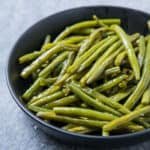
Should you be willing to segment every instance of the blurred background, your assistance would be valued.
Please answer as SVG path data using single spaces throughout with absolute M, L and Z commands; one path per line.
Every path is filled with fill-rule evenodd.
M 141 1 L 133 0 L 6 0 L 0 2 L 0 150 L 89 150 L 85 147 L 72 146 L 68 146 L 60 143 L 51 137 L 47 135 L 37 128 L 37 126 L 32 123 L 18 107 L 13 100 L 9 93 L 6 85 L 5 76 L 6 61 L 11 50 L 16 41 L 25 30 L 38 21 L 43 18 L 57 12 L 71 8 L 82 6 L 97 5 L 107 5 L 120 6 L 132 8 L 141 10 L 150 13 L 150 0 L 139 0 Z M 145 143 L 128 148 L 123 148 L 119 150 L 150 150 L 150 141 Z

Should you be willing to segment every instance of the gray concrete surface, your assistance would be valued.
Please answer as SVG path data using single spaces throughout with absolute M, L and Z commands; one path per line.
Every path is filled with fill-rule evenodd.
M 150 0 L 141 0 L 137 2 L 137 0 L 5 0 L 0 2 L 0 150 L 84 150 L 88 148 L 80 148 L 76 146 L 75 147 L 62 144 L 50 137 L 49 137 L 35 126 L 24 114 L 18 107 L 13 100 L 8 91 L 6 84 L 4 71 L 7 58 L 10 52 L 12 47 L 19 36 L 29 27 L 36 22 L 42 18 L 52 14 L 59 11 L 79 6 L 96 5 L 111 5 L 124 6 L 150 12 L 149 5 L 150 7 Z M 145 143 L 128 148 L 123 148 L 119 150 L 150 150 L 150 141 Z

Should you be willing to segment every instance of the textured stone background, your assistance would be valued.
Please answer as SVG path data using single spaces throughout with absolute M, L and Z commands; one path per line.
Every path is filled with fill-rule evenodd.
M 36 22 L 42 18 L 52 14 L 59 11 L 79 6 L 96 5 L 111 5 L 124 6 L 150 12 L 149 5 L 150 7 L 150 0 L 139 0 L 137 3 L 137 0 L 3 0 L 0 4 L 0 150 L 83 150 L 88 148 L 81 148 L 68 146 L 61 144 L 53 139 L 54 138 L 49 137 L 37 128 L 24 114 L 18 107 L 13 100 L 9 93 L 6 85 L 5 76 L 4 72 L 8 54 L 10 53 L 12 47 L 19 36 L 29 27 Z M 121 150 L 150 150 L 150 141 L 133 147 L 127 148 L 122 148 Z

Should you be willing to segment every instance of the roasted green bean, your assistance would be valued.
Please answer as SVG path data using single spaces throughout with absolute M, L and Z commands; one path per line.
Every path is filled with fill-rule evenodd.
M 40 86 L 49 86 L 53 84 L 57 79 L 58 78 L 45 78 L 47 79 L 43 78 L 40 78 Z
M 28 88 L 22 96 L 24 98 L 22 99 L 29 100 L 29 98 L 31 98 L 34 94 L 40 87 L 40 83 L 42 78 L 39 78 L 35 81 L 34 82 L 29 89 Z
M 80 67 L 81 63 L 85 61 L 88 57 L 94 53 L 96 49 L 97 49 L 101 46 L 109 39 L 111 38 L 109 37 L 107 38 L 106 38 L 96 44 L 92 47 L 86 52 L 77 60 L 73 63 L 74 64 L 70 66 L 67 71 L 69 73 L 73 73 Z
M 150 106 L 147 106 L 138 110 L 134 110 L 134 111 L 126 115 L 116 119 L 105 125 L 104 125 L 103 129 L 105 130 L 103 131 L 111 131 L 118 128 L 123 125 L 126 124 L 140 116 L 149 112 L 150 112 Z
M 105 121 L 101 121 L 82 119 L 74 118 L 66 116 L 57 115 L 53 112 L 39 112 L 38 111 L 37 116 L 47 120 L 52 120 L 57 122 L 72 123 L 77 125 L 81 125 L 91 127 L 95 127 L 100 128 L 106 124 L 107 123 L 109 122 Z
M 149 38 L 147 45 L 145 59 L 144 61 L 143 72 L 141 79 L 138 84 L 135 90 L 134 91 L 129 97 L 125 103 L 125 107 L 130 108 L 128 109 L 132 109 L 138 101 L 144 92 L 148 85 L 150 80 L 149 75 L 150 77 L 150 70 L 148 69 L 150 64 L 150 40 Z
M 83 108 L 71 107 L 54 107 L 53 110 L 56 114 L 64 115 L 69 116 L 77 116 L 91 118 L 99 120 L 109 121 L 114 119 L 117 118 L 117 117 L 108 113 L 102 113 L 98 111 L 87 109 Z
M 52 110 L 41 107 L 36 106 L 32 105 L 28 105 L 27 108 L 32 111 L 37 113 L 38 112 L 43 112 L 52 111 Z
M 121 71 L 119 66 L 114 67 L 110 68 L 109 68 L 105 70 L 105 75 L 107 76 L 119 74 Z
M 94 90 L 90 88 L 85 88 L 81 90 L 85 90 L 83 91 L 87 93 L 86 94 L 88 93 L 89 95 L 95 98 L 96 98 L 97 101 L 103 103 L 107 106 L 111 106 L 109 107 L 112 108 L 123 114 L 127 114 L 131 112 L 131 111 L 119 103 L 114 101 L 112 101 L 108 98 L 102 94 L 97 92 Z M 149 123 L 148 125 L 144 120 L 143 122 L 143 118 L 138 118 L 136 121 L 144 126 L 144 127 L 148 128 L 150 127 Z M 75 83 L 73 84 L 79 88 L 81 88 L 79 84 Z
M 128 78 L 128 76 L 123 74 L 124 75 L 121 75 L 103 84 L 93 89 L 100 92 L 101 92 L 109 89 L 119 84 L 119 83 L 127 78 Z
M 88 49 L 89 49 L 94 42 L 97 38 L 100 38 L 100 33 L 102 30 L 102 28 L 101 28 L 99 29 L 98 29 L 92 32 L 88 39 L 85 40 L 81 46 L 78 53 L 78 56 L 80 56 Z
M 73 127 L 69 129 L 68 130 L 68 131 L 77 133 L 84 134 L 90 133 L 95 131 L 99 129 L 96 129 L 83 126 L 75 126 L 77 127 Z
M 150 104 L 150 86 L 148 86 L 148 87 L 145 91 L 142 97 L 141 103 L 144 105 L 146 105 Z
M 128 56 L 131 66 L 132 67 L 135 74 L 136 79 L 139 80 L 140 78 L 140 69 L 135 53 L 132 45 L 129 39 L 128 38 L 127 34 L 124 32 L 122 28 L 117 25 L 113 25 L 111 26 L 112 30 L 114 30 L 116 32 L 122 41 L 127 51 Z
M 71 91 L 79 97 L 80 97 L 81 101 L 82 100 L 90 106 L 91 106 L 97 109 L 97 110 L 109 112 L 116 115 L 121 115 L 121 113 L 120 113 L 114 109 L 103 104 L 104 103 L 98 102 L 96 100 L 89 96 L 78 87 L 74 84 L 72 83 L 68 85 L 70 86 L 69 87 Z
M 121 46 L 121 47 L 106 59 L 104 60 L 105 57 L 100 57 L 92 67 L 88 73 L 81 79 L 81 84 L 85 85 L 84 84 L 86 83 L 89 84 L 94 81 L 98 79 L 98 78 L 103 72 L 106 67 L 111 64 L 114 58 L 123 50 L 123 46 Z M 102 67 L 99 67 L 100 66 Z
M 73 51 L 78 49 L 78 46 L 67 45 L 61 44 L 59 45 L 58 45 L 47 51 L 40 56 L 28 66 L 21 72 L 21 76 L 24 78 L 27 78 L 31 73 L 37 69 L 46 61 L 51 58 L 52 58 L 52 56 L 59 52 L 63 50 L 72 50 L 70 51 L 74 50 Z
M 62 33 L 59 33 L 61 34 L 57 36 L 54 42 L 56 42 L 60 41 L 66 37 L 70 34 L 76 31 L 77 30 L 90 27 L 95 27 L 99 26 L 99 22 L 98 24 L 97 20 L 88 20 L 90 21 L 85 21 L 78 23 L 75 24 L 71 26 L 66 28 Z M 101 21 L 105 24 L 109 25 L 114 24 L 120 24 L 120 19 L 101 19 Z
M 84 29 L 80 29 L 73 32 L 73 34 L 77 34 L 78 35 L 79 34 L 80 35 L 84 34 L 82 35 L 88 35 L 92 33 L 95 29 L 93 28 L 82 28 Z
M 73 95 L 65 97 L 64 97 L 53 102 L 51 102 L 45 105 L 46 108 L 51 108 L 61 106 L 66 106 L 77 101 L 79 101 L 79 98 Z
M 63 52 L 63 53 L 59 55 L 55 58 L 54 59 L 51 63 L 47 66 L 39 73 L 39 77 L 41 77 L 46 78 L 49 74 L 50 76 L 50 74 L 57 65 L 61 63 L 60 62 L 64 61 L 64 58 L 65 60 L 68 55 L 68 52 Z
M 81 65 L 79 69 L 79 71 L 81 71 L 90 66 L 93 62 L 94 60 L 95 62 L 96 58 L 98 58 L 101 53 L 104 53 L 102 52 L 106 50 L 106 48 L 107 48 L 111 45 L 113 44 L 111 43 L 113 43 L 118 39 L 116 38 L 118 37 L 114 36 L 109 39 L 100 47 L 88 58 L 86 58 L 88 59 L 84 61 Z M 121 44 L 119 41 L 117 44 L 116 43 L 114 47 L 113 45 L 110 50 L 109 48 L 107 52 L 111 53 L 114 49 L 117 49 L 115 48 Z
M 145 41 L 144 36 L 140 36 L 139 43 L 139 55 L 138 59 L 139 57 L 139 62 L 140 66 L 144 66 L 143 65 L 145 54 L 146 49 L 145 45 Z
M 112 100 L 117 101 L 115 102 L 120 102 L 120 101 L 128 96 L 130 96 L 128 95 L 132 93 L 130 92 L 133 92 L 135 88 L 136 87 L 131 87 L 133 88 L 130 88 L 126 90 L 121 91 L 116 94 L 115 94 L 110 97 L 108 97 Z
M 40 106 L 46 104 L 55 100 L 64 96 L 64 92 L 63 91 L 59 91 L 55 93 L 48 96 L 46 96 L 30 104 L 36 106 Z

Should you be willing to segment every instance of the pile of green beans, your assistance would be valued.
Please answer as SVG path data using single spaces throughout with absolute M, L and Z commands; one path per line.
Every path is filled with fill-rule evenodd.
M 29 88 L 24 91 L 21 98 L 26 102 L 26 107 L 36 115 L 48 123 L 53 124 L 57 122 L 62 123 L 61 129 L 80 134 L 94 134 L 102 136 L 109 136 L 119 134 L 123 134 L 141 131 L 150 128 L 150 102 L 150 37 L 148 33 L 145 37 L 139 33 L 129 34 L 121 27 L 121 20 L 116 18 L 104 19 L 100 19 L 94 15 L 92 20 L 82 21 L 65 28 L 52 42 L 51 39 L 51 35 L 47 35 L 40 49 L 24 55 L 18 58 L 20 65 L 26 66 L 19 75 L 25 80 L 32 79 L 32 82 Z

